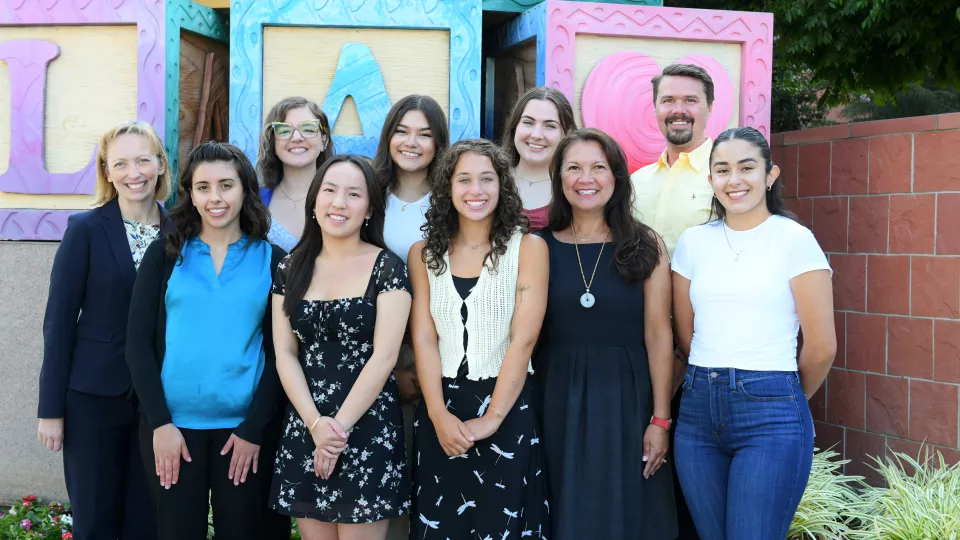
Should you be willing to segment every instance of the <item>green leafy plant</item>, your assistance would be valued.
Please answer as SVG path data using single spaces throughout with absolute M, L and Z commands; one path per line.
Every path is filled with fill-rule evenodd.
M 62 505 L 58 502 L 43 503 L 34 495 L 27 495 L 5 511 L 0 511 L 0 536 L 3 540 L 46 539 L 72 539 L 72 517 L 70 513 L 69 505 Z
M 213 521 L 212 508 L 208 509 L 208 517 L 207 540 L 215 540 Z M 291 540 L 301 540 L 301 536 L 299 532 L 295 518 L 291 518 L 292 525 L 291 528 Z
M 935 459 L 930 457 L 928 449 L 922 463 L 918 454 L 916 459 L 904 453 L 895 453 L 884 462 L 874 457 L 878 470 L 886 482 L 886 487 L 865 487 L 861 495 L 866 506 L 852 510 L 849 514 L 859 520 L 859 525 L 847 535 L 852 540 L 904 540 L 921 539 L 960 540 L 960 462 L 948 467 L 939 451 Z
M 831 449 L 814 454 L 813 464 L 807 486 L 787 535 L 787 540 L 840 540 L 846 538 L 854 519 L 849 513 L 855 509 L 862 509 L 865 505 L 854 488 L 864 486 L 862 477 L 843 475 L 839 469 L 851 460 L 832 461 L 840 455 Z

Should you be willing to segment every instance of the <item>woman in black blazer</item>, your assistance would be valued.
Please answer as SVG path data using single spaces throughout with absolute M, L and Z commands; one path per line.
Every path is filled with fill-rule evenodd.
M 156 529 L 138 442 L 138 417 L 136 405 L 127 398 L 132 382 L 124 357 L 128 314 L 136 274 L 147 246 L 159 236 L 164 210 L 158 202 L 166 199 L 170 192 L 169 164 L 161 141 L 149 123 L 130 121 L 110 129 L 101 138 L 98 146 L 96 200 L 97 208 L 71 216 L 52 267 L 48 301 L 44 319 L 44 356 L 40 379 L 38 438 L 52 451 L 63 449 L 64 476 L 73 511 L 73 534 L 75 539 L 156 539 Z

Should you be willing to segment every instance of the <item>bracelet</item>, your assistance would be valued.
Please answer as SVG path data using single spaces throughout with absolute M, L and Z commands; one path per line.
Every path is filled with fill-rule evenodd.
M 490 409 L 494 411 L 499 418 L 502 419 L 506 416 L 505 415 L 497 409 L 491 406 Z
M 319 422 L 322 418 L 322 416 L 319 416 L 308 429 L 308 431 L 312 433 L 312 432 L 315 427 Z

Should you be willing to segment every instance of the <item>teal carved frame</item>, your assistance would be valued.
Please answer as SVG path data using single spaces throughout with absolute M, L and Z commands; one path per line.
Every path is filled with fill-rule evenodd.
M 263 115 L 263 26 L 286 26 L 447 30 L 450 34 L 449 121 L 451 141 L 480 136 L 481 48 L 482 8 L 481 0 L 305 0 L 299 1 L 231 0 L 230 73 L 230 140 L 255 161 Z M 337 89 L 337 96 L 373 94 L 376 102 L 371 107 L 373 121 L 366 121 L 360 109 L 363 135 L 348 137 L 334 136 L 337 152 L 349 152 L 373 157 L 383 120 L 392 100 L 357 83 L 355 91 L 346 84 Z M 334 126 L 340 105 L 327 98 L 324 109 Z M 339 52 L 365 57 L 363 49 L 353 48 Z M 334 83 L 348 81 L 350 77 L 340 77 L 341 64 Z M 364 80 L 376 80 L 365 72 L 356 75 L 368 75 Z M 363 64 L 369 68 L 373 66 L 367 59 Z
M 165 120 L 164 146 L 168 156 L 173 180 L 176 186 L 178 170 L 179 110 L 180 38 L 180 30 L 186 30 L 224 43 L 228 42 L 228 32 L 219 15 L 212 9 L 188 0 L 167 0 L 166 13 L 166 29 Z M 168 200 L 168 206 L 176 202 L 177 191 L 175 188 Z

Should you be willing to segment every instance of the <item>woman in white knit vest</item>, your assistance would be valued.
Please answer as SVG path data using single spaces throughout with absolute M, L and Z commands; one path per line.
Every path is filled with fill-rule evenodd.
M 536 426 L 537 416 L 532 388 L 530 359 L 545 313 L 550 260 L 544 240 L 526 233 L 528 224 L 507 159 L 498 147 L 486 140 L 464 140 L 453 145 L 444 157 L 433 183 L 432 207 L 427 211 L 426 239 L 412 246 L 408 259 L 414 294 L 411 324 L 417 371 L 424 398 L 419 405 L 415 425 L 414 496 L 411 537 L 419 538 L 498 538 L 543 537 L 549 525 L 546 479 Z

